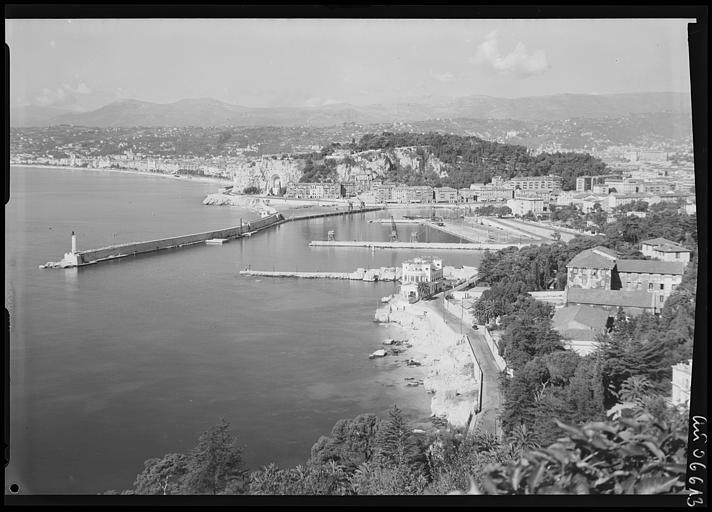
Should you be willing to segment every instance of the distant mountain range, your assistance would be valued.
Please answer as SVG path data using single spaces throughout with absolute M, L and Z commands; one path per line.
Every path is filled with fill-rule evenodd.
M 619 117 L 631 114 L 662 112 L 687 114 L 691 112 L 690 95 L 685 93 L 661 92 L 599 95 L 587 94 L 566 94 L 508 99 L 485 96 L 473 96 L 458 98 L 421 98 L 401 103 L 358 106 L 343 103 L 318 107 L 256 108 L 233 105 L 212 99 L 187 99 L 167 104 L 161 104 L 130 99 L 118 100 L 91 111 L 79 112 L 58 107 L 27 106 L 10 108 L 11 126 L 47 126 L 63 124 L 97 127 L 162 126 L 331 126 L 346 123 L 369 124 L 399 122 L 413 122 L 435 119 L 468 118 L 475 119 L 509 119 L 527 121 L 550 121 L 574 118 L 594 118 Z

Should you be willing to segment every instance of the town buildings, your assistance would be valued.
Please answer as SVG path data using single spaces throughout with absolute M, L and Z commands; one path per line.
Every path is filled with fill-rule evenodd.
M 434 198 L 436 203 L 458 203 L 458 192 L 456 189 L 449 187 L 434 187 Z
M 554 192 L 561 191 L 563 179 L 559 176 L 550 175 L 550 176 L 518 177 L 511 178 L 507 183 L 516 189 L 517 188 L 526 191 L 544 190 Z
M 296 199 L 336 199 L 341 197 L 341 185 L 338 183 L 291 183 L 291 182 L 286 185 L 288 186 L 284 197 Z
M 470 189 L 473 193 L 474 202 L 505 201 L 514 197 L 514 187 L 506 186 L 502 184 L 497 184 L 493 183 L 485 185 L 486 184 L 476 184 L 470 185 Z

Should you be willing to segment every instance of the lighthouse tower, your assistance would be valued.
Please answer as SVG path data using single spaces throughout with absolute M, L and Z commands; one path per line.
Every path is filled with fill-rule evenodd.
M 71 242 L 71 250 L 72 254 L 76 254 L 77 252 L 77 237 L 74 231 L 72 231 Z

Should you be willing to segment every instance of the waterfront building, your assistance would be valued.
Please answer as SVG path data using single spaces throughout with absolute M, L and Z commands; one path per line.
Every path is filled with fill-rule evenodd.
M 473 202 L 477 200 L 477 196 L 475 191 L 471 188 L 462 188 L 458 190 L 458 201 L 462 203 L 469 203 Z
M 392 184 L 380 184 L 372 187 L 372 191 L 374 195 L 375 201 L 377 203 L 384 203 L 392 201 L 392 191 L 395 189 L 396 185 Z
M 690 359 L 686 362 L 681 362 L 672 366 L 672 380 L 671 384 L 672 388 L 672 394 L 671 401 L 674 406 L 684 406 L 689 407 L 689 404 L 691 392 L 691 379 L 692 359 Z
M 293 183 L 289 182 L 287 186 L 285 197 L 297 199 L 336 199 L 341 197 L 341 185 L 338 183 Z
M 399 185 L 391 190 L 391 201 L 394 202 L 403 204 L 416 203 L 431 203 L 433 200 L 433 188 L 428 186 L 411 186 Z
M 449 187 L 434 187 L 434 198 L 436 203 L 457 203 L 458 193 L 456 189 Z
M 432 203 L 434 199 L 434 191 L 433 187 L 427 186 L 411 186 L 410 189 L 410 203 Z
M 348 182 L 341 182 L 341 195 L 344 197 L 353 197 L 357 195 L 357 183 L 350 181 Z
M 500 183 L 497 184 L 493 183 L 486 185 L 471 185 L 470 188 L 474 193 L 474 201 L 478 202 L 505 201 L 514 197 L 514 188 L 509 186 L 505 186 Z
M 674 242 L 663 238 L 655 238 L 641 242 L 641 252 L 646 256 L 656 259 L 668 262 L 681 262 L 685 264 L 689 263 L 691 255 L 690 250 Z
M 401 284 L 401 295 L 405 298 L 415 297 L 417 299 L 421 297 L 417 287 L 421 283 L 426 283 L 429 287 L 431 295 L 442 290 L 444 285 L 442 259 L 435 257 L 429 258 L 421 257 L 417 257 L 410 260 L 407 260 L 402 263 Z

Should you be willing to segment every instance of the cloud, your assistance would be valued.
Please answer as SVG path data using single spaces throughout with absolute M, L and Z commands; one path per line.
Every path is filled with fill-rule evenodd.
M 431 76 L 437 80 L 441 82 L 451 82 L 455 80 L 455 76 L 453 73 L 449 72 L 446 72 L 438 74 L 436 72 L 435 74 L 431 73 Z
M 55 48 L 56 46 L 56 42 L 54 40 L 50 40 L 49 45 L 51 48 Z
M 62 84 L 62 86 L 56 89 L 43 88 L 41 93 L 35 98 L 35 103 L 42 106 L 63 106 L 75 104 L 77 99 L 75 95 L 86 95 L 92 93 L 92 89 L 87 86 L 83 81 L 76 86 L 73 86 L 67 83 Z
M 67 102 L 72 100 L 65 91 L 64 88 L 59 88 L 55 90 L 47 88 L 43 88 L 42 92 L 35 98 L 35 102 L 39 105 L 43 106 L 60 105 L 67 104 Z
M 490 67 L 498 72 L 508 74 L 519 77 L 526 77 L 541 74 L 550 68 L 546 54 L 543 50 L 535 50 L 529 53 L 526 47 L 522 42 L 518 42 L 513 51 L 503 56 L 500 51 L 497 31 L 492 31 L 487 36 L 485 40 L 477 48 L 476 55 L 471 59 L 471 63 L 476 64 L 482 64 Z
M 339 101 L 334 99 L 328 98 L 312 97 L 303 102 L 302 106 L 309 107 L 320 107 L 340 103 Z

